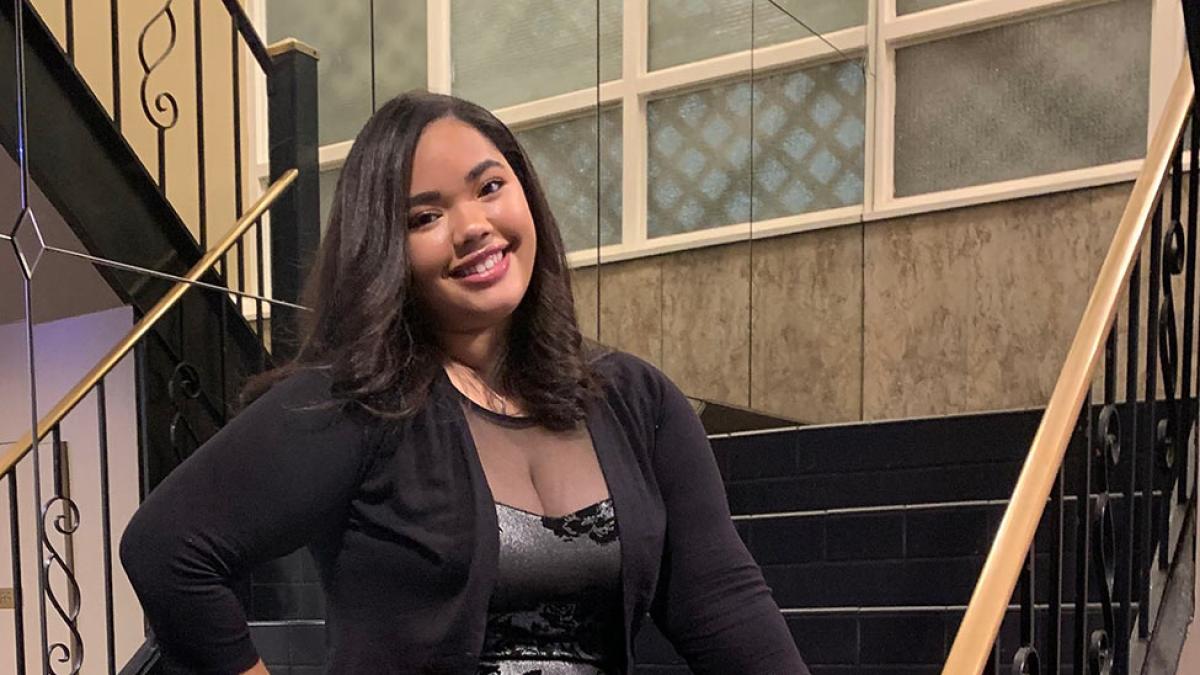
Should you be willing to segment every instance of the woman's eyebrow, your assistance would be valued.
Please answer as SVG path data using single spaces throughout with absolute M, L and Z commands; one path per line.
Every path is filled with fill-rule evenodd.
M 500 162 L 494 159 L 485 159 L 470 170 L 465 176 L 464 181 L 469 184 L 475 181 L 489 168 L 503 166 Z M 413 206 L 438 203 L 441 199 L 441 193 L 437 191 L 427 191 L 410 196 L 409 201 L 410 206 Z
M 489 158 L 482 161 L 469 171 L 465 177 L 465 182 L 469 184 L 478 179 L 483 172 L 492 167 L 497 167 L 502 166 L 501 163 L 494 159 Z

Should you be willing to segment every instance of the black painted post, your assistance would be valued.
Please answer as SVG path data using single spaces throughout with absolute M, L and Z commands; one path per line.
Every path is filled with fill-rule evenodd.
M 288 39 L 267 47 L 273 63 L 268 83 L 270 164 L 271 182 L 293 167 L 299 171 L 297 181 L 276 202 L 270 211 L 271 281 L 273 298 L 293 303 L 300 302 L 301 291 L 320 239 L 319 204 L 317 52 L 299 41 Z M 293 358 L 299 346 L 300 310 L 275 304 L 271 309 L 271 350 L 276 364 Z

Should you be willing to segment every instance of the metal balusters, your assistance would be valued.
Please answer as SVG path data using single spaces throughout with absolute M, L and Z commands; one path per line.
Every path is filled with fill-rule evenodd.
M 1116 586 L 1119 605 L 1117 628 L 1118 634 L 1114 658 L 1118 673 L 1128 673 L 1130 653 L 1129 645 L 1133 619 L 1132 598 L 1135 578 L 1134 571 L 1135 514 L 1137 509 L 1136 485 L 1138 450 L 1138 376 L 1141 263 L 1139 257 L 1134 263 L 1128 284 L 1128 293 L 1125 398 L 1126 418 L 1128 422 L 1128 429 L 1125 434 L 1127 450 L 1124 454 L 1124 460 L 1128 467 L 1124 489 L 1126 509 L 1124 513 L 1121 544 L 1118 548 L 1120 558 Z
M 1092 530 L 1090 554 L 1099 596 L 1102 622 L 1102 628 L 1092 631 L 1089 637 L 1089 672 L 1106 673 L 1112 670 L 1114 662 L 1114 640 L 1123 639 L 1116 636 L 1114 597 L 1116 569 L 1116 536 L 1113 516 L 1110 475 L 1120 458 L 1121 450 L 1120 416 L 1116 404 L 1108 403 L 1102 409 L 1098 420 L 1099 442 L 1093 446 L 1089 457 L 1097 493 L 1089 526 Z M 1115 328 L 1110 333 L 1107 361 L 1115 361 Z M 1115 384 L 1110 388 L 1106 382 L 1105 399 L 1115 399 Z M 1115 373 L 1115 364 L 1106 367 L 1106 372 Z
M 208 246 L 206 174 L 203 81 L 203 48 L 201 0 L 193 0 L 194 48 L 194 63 L 196 83 L 196 100 L 198 184 L 198 222 L 200 249 L 206 251 Z
M 153 107 L 157 114 L 151 110 L 151 100 L 149 92 L 149 82 L 151 74 L 161 65 L 174 49 L 177 37 L 177 25 L 172 5 L 175 0 L 167 0 L 162 8 L 152 16 L 149 22 L 143 27 L 138 40 L 138 56 L 143 72 L 140 88 L 142 108 L 147 120 L 156 128 L 159 189 L 166 195 L 166 132 L 177 124 L 179 115 L 178 103 L 170 92 L 160 92 L 153 97 Z M 168 42 L 164 50 L 152 61 L 148 60 L 146 53 L 147 38 L 152 27 L 159 21 L 164 21 L 168 31 Z M 161 119 L 158 115 L 165 115 Z
M 62 456 L 62 446 L 60 428 L 56 425 L 51 431 L 54 456 L 53 471 L 53 497 L 43 505 L 40 517 L 42 524 L 42 546 L 47 553 L 42 562 L 43 575 L 46 579 L 44 596 L 69 632 L 70 643 L 46 641 L 46 661 L 48 670 L 54 673 L 59 672 L 51 663 L 69 664 L 69 674 L 74 675 L 81 670 L 83 659 L 82 639 L 78 629 L 80 605 L 80 590 L 71 562 L 72 539 L 80 524 L 80 514 L 77 506 L 67 493 Z M 53 529 L 63 537 L 63 551 L 59 550 L 48 534 L 50 529 L 44 522 L 53 515 Z M 65 586 L 67 597 L 61 599 L 52 581 L 52 571 L 57 571 Z
M 1082 454 L 1077 492 L 1075 521 L 1076 541 L 1076 563 L 1074 593 L 1074 665 L 1087 663 L 1091 648 L 1088 632 L 1089 564 L 1090 560 L 1092 507 L 1091 492 L 1091 464 L 1090 457 L 1093 445 L 1092 404 L 1092 393 L 1088 390 L 1075 433 L 1082 431 Z
M 1171 495 L 1175 484 L 1173 471 L 1179 454 L 1186 453 L 1186 442 L 1180 447 L 1182 424 L 1182 403 L 1177 397 L 1180 358 L 1178 329 L 1174 297 L 1173 278 L 1184 273 L 1187 244 L 1181 218 L 1182 192 L 1182 145 L 1177 145 L 1173 155 L 1171 170 L 1171 195 L 1168 226 L 1163 244 L 1162 257 L 1162 284 L 1164 297 L 1160 311 L 1159 330 L 1159 353 L 1165 400 L 1165 419 L 1158 422 L 1160 443 L 1156 457 L 1156 466 L 1164 470 L 1168 476 L 1161 490 L 1163 497 L 1156 502 L 1159 515 L 1159 530 L 1157 534 L 1159 568 L 1165 570 L 1169 561 L 1169 514 L 1174 502 Z
M 1046 672 L 1057 673 L 1061 671 L 1062 649 L 1062 582 L 1064 570 L 1063 551 L 1064 498 L 1063 491 L 1063 470 L 1061 466 L 1052 489 L 1048 518 L 1050 526 L 1050 575 L 1048 587 L 1048 609 L 1045 657 L 1047 664 Z
M 234 165 L 234 193 L 235 215 L 240 217 L 243 211 L 241 121 L 240 90 L 240 41 L 236 18 L 231 18 L 231 60 Z M 239 238 L 235 246 L 238 278 L 238 290 L 245 292 L 245 257 L 243 240 Z M 237 301 L 239 313 L 244 315 L 243 300 L 239 294 Z
M 257 336 L 265 343 L 263 311 L 264 304 L 261 298 L 265 293 L 265 265 L 263 243 L 263 232 L 262 219 L 258 218 L 255 224 L 256 281 L 255 295 L 260 296 L 255 299 L 256 309 L 255 324 Z M 265 368 L 265 352 L 261 354 L 263 360 L 260 364 L 260 368 Z
M 105 381 L 102 377 L 97 383 L 95 389 L 97 410 L 101 513 L 102 557 L 104 588 L 106 640 L 106 656 L 107 672 L 111 675 L 116 674 L 116 663 L 114 621 L 114 607 L 112 589 L 112 545 L 109 480 L 107 414 Z
M 1198 193 L 1200 189 L 1200 173 L 1196 158 L 1200 158 L 1200 126 L 1196 122 L 1196 111 L 1200 106 L 1194 103 L 1192 107 L 1190 135 L 1186 140 L 1192 161 L 1192 170 L 1188 172 L 1187 241 L 1187 250 L 1185 266 L 1185 289 L 1183 367 L 1182 398 L 1185 402 L 1184 428 L 1187 433 L 1182 436 L 1183 450 L 1178 457 L 1179 503 L 1185 503 L 1189 497 L 1189 458 L 1187 437 L 1197 420 L 1195 394 L 1192 390 L 1193 380 L 1193 355 L 1195 336 L 1195 313 Z
M 1035 567 L 1036 545 L 1031 545 L 1026 557 L 1026 561 L 1018 583 L 1019 607 L 1019 632 L 1020 646 L 1014 655 L 1012 672 L 1018 674 L 1035 674 L 1040 672 L 1038 653 L 1035 646 L 1036 624 Z
M 1151 529 L 1154 500 L 1154 458 L 1158 446 L 1159 434 L 1156 409 L 1158 364 L 1158 332 L 1161 274 L 1162 205 L 1160 200 L 1155 209 L 1151 225 L 1149 256 L 1148 298 L 1146 326 L 1145 397 L 1149 423 L 1145 432 L 1144 447 L 1139 448 L 1143 454 L 1138 460 L 1141 476 L 1142 507 L 1138 526 L 1139 559 L 1138 563 L 1139 599 L 1138 633 L 1141 640 L 1149 637 L 1150 573 L 1153 537 Z
M 66 50 L 69 60 L 74 61 L 75 59 L 74 19 L 73 0 L 64 0 L 65 23 L 66 45 Z
M 10 544 L 11 568 L 13 581 L 14 637 L 15 642 L 14 649 L 15 673 L 22 674 L 26 672 L 24 612 L 20 542 L 20 525 L 18 487 L 16 469 L 14 468 L 7 473 L 10 521 Z
M 111 47 L 112 79 L 113 96 L 112 107 L 113 120 L 116 127 L 121 130 L 121 83 L 120 70 L 121 66 L 120 49 L 120 28 L 119 23 L 118 0 L 110 0 L 110 19 L 112 35 Z

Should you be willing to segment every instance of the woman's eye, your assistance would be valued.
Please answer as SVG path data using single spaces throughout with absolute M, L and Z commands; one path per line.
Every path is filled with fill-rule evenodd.
M 433 222 L 438 218 L 438 214 L 435 212 L 423 212 L 410 219 L 410 227 L 417 228 L 427 225 Z
M 491 179 L 484 184 L 481 190 L 481 195 L 486 195 L 491 194 L 499 190 L 504 183 L 501 179 Z

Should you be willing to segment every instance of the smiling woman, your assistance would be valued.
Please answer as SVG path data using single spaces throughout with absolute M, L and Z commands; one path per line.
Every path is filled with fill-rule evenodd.
M 411 92 L 386 103 L 367 123 L 350 151 L 334 197 L 328 228 L 308 292 L 313 319 L 298 358 L 255 381 L 248 390 L 257 399 L 163 482 L 147 499 L 122 538 L 122 559 L 167 657 L 204 672 L 267 672 L 249 638 L 233 580 L 263 561 L 305 546 L 313 553 L 328 600 L 329 672 L 587 675 L 632 673 L 634 641 L 648 613 L 696 673 L 808 673 L 769 590 L 733 526 L 719 472 L 702 427 L 687 399 L 660 371 L 634 357 L 585 344 L 577 327 L 561 237 L 536 174 L 510 130 L 479 106 L 447 96 Z

